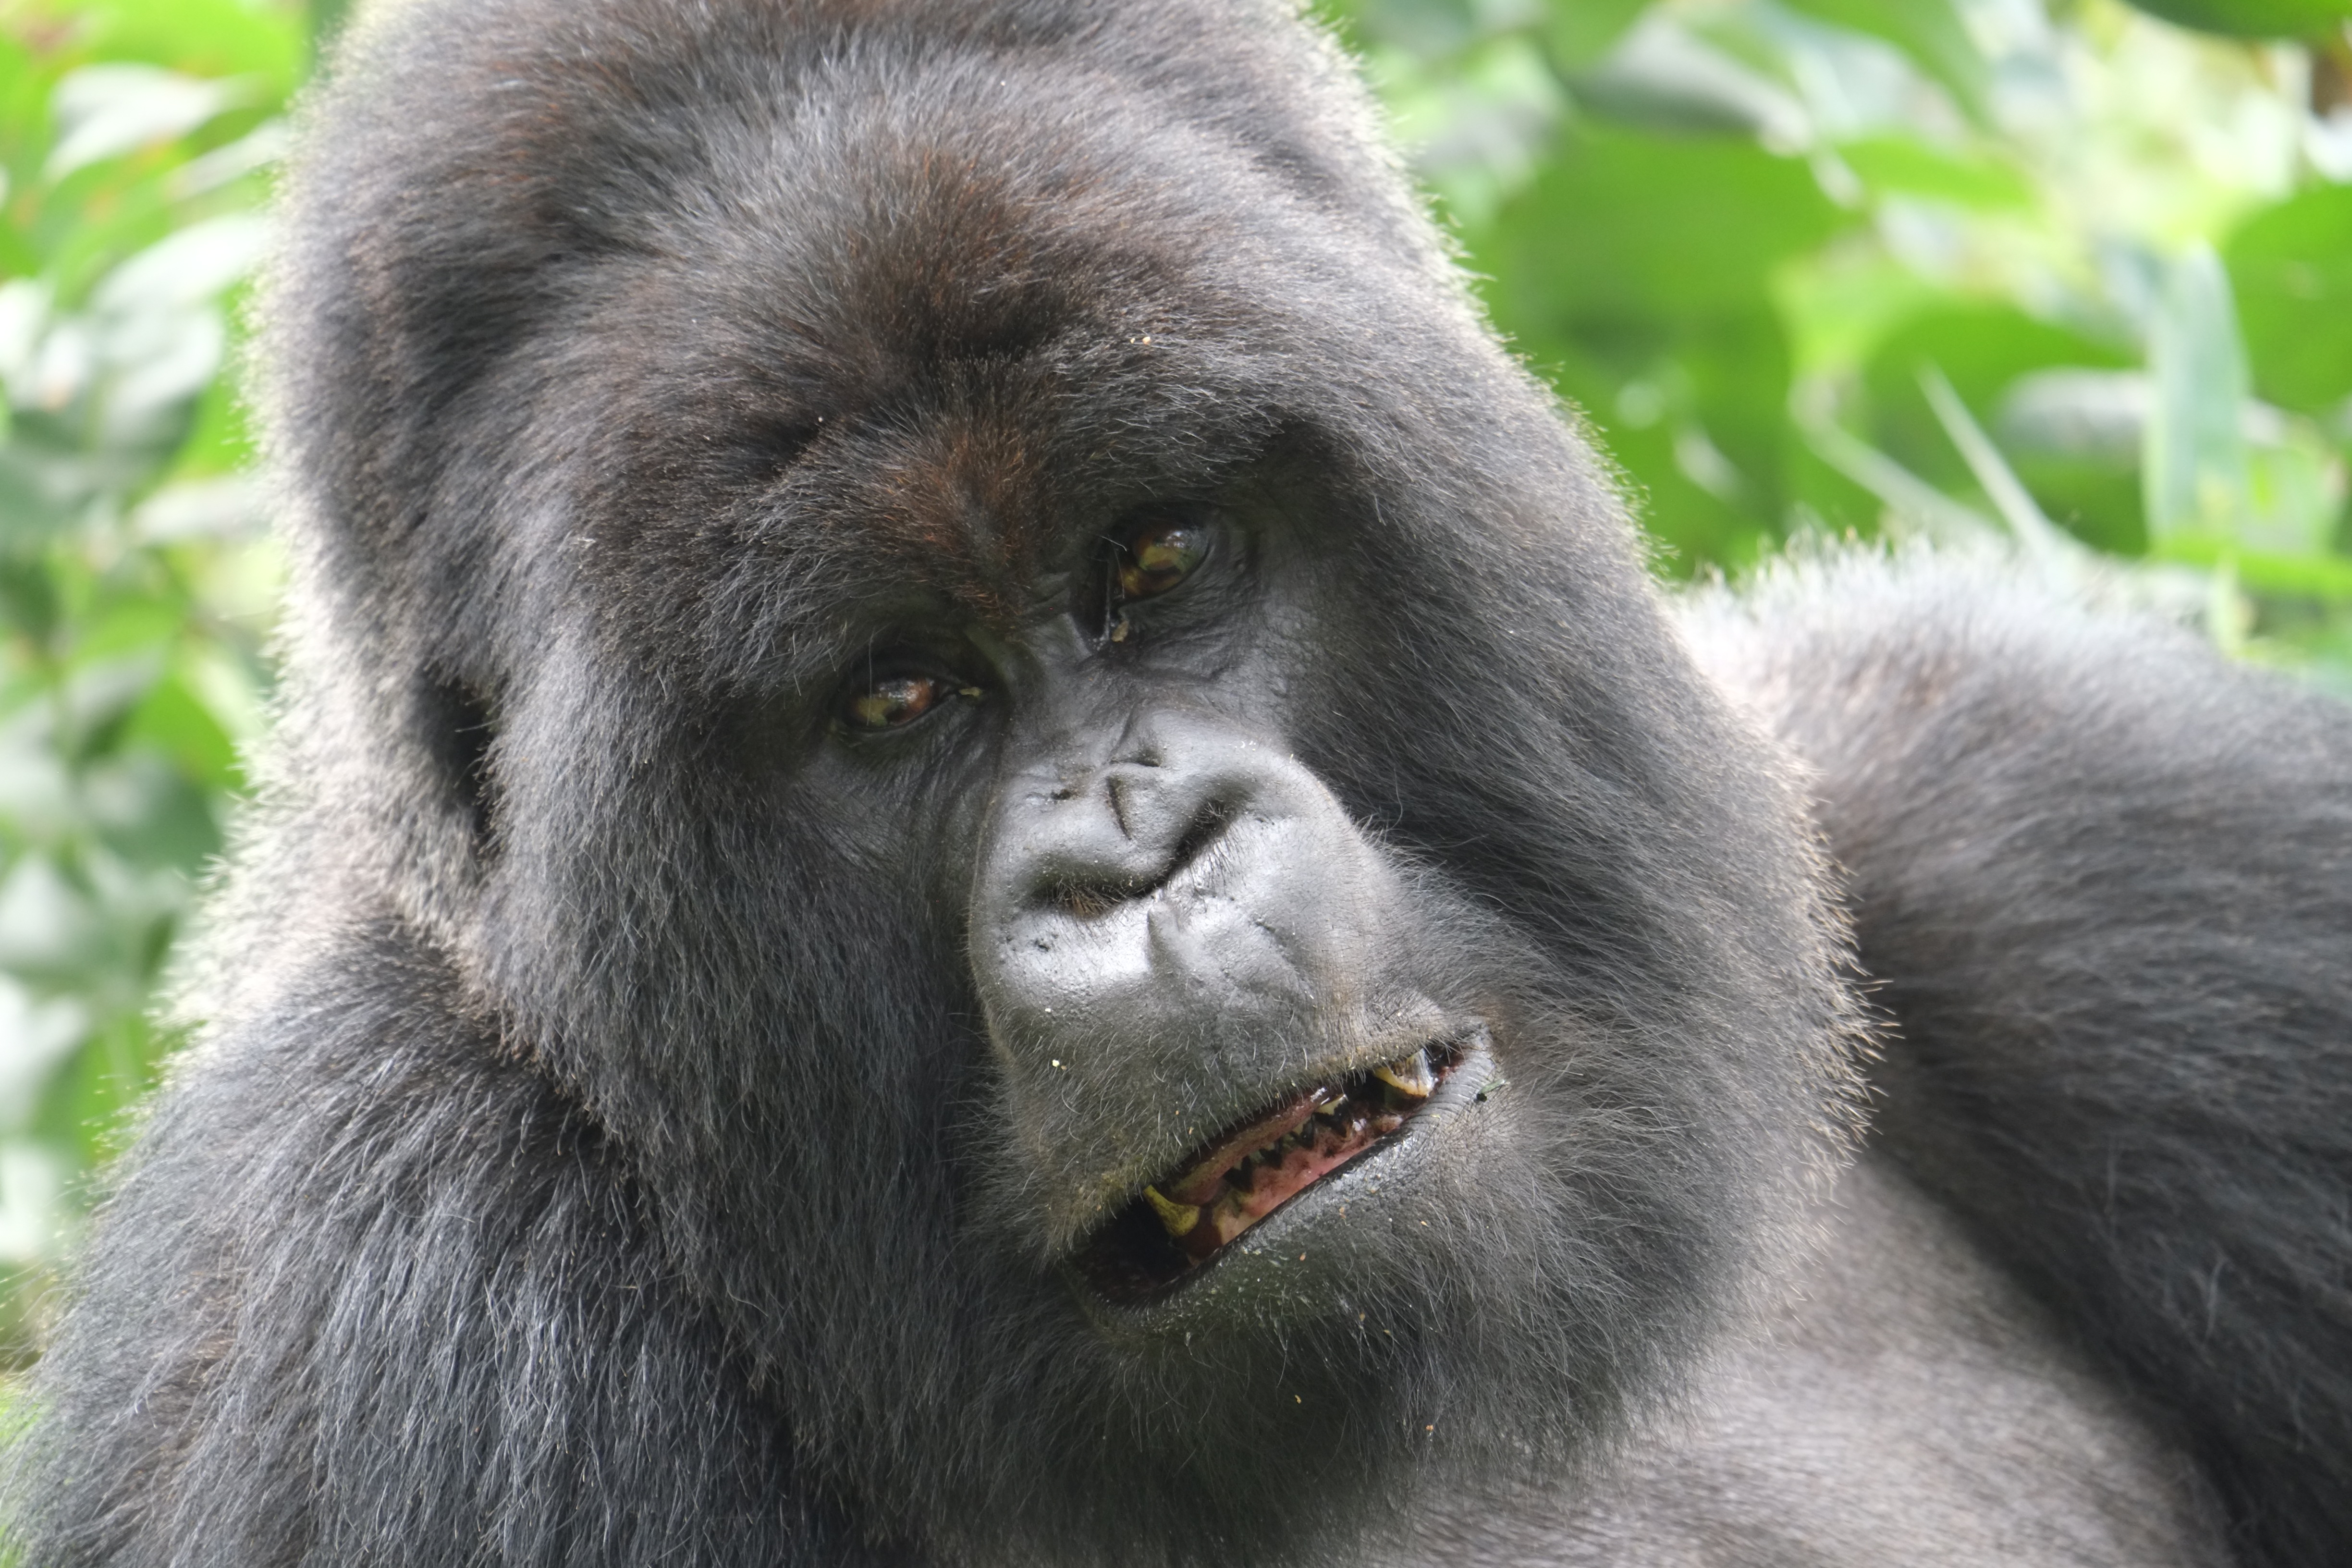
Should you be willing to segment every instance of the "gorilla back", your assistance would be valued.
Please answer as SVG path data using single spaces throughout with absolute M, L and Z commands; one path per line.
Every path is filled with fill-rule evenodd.
M 1795 775 L 1685 651 L 1595 459 L 1487 331 L 1379 144 L 1345 61 L 1276 0 L 416 0 L 352 39 L 312 110 L 268 305 L 268 405 L 297 566 L 285 714 L 192 1008 L 206 1019 L 109 1202 L 17 1463 L 17 1547 L 38 1564 L 1286 1563 L 1395 1556 L 1688 1562 L 1777 1518 L 1776 1485 L 1865 1500 L 1898 1483 L 1804 1466 L 1709 1469 L 1722 1445 L 1801 1449 L 1822 1405 L 1772 1398 L 1799 1356 L 1907 1366 L 1949 1465 L 1902 1479 L 1903 1505 L 1789 1533 L 1790 1552 L 1948 1561 L 1954 1516 L 2071 1562 L 2214 1559 L 2198 1453 L 2240 1512 L 2324 1531 L 2325 1460 L 2294 1499 L 2231 1484 L 2231 1457 L 2280 1426 L 2283 1377 L 2159 1407 L 2113 1379 L 2163 1377 L 2175 1320 L 2117 1327 L 2087 1362 L 1989 1255 L 2102 1329 L 2115 1313 L 2064 1269 L 2065 1204 L 1997 1234 L 2004 1190 L 1959 1159 L 1912 1161 L 1940 1210 L 1874 1155 L 1821 1262 L 1805 1262 L 1861 1103 L 1849 950 Z M 2189 679 L 2302 724 L 2305 816 L 2340 871 L 2348 742 L 2338 716 L 2179 655 Z M 2318 1220 L 2262 1337 L 2318 1365 L 2343 1326 L 2315 1305 L 2347 1251 Z M 2342 1222 L 2341 1136 L 2226 1179 Z M 1900 1157 L 2000 1131 L 1907 1098 Z M 1945 1387 L 1962 1363 L 2029 1369 L 2009 1403 Z M 2340 1023 L 2345 998 L 2306 977 L 2298 1000 Z

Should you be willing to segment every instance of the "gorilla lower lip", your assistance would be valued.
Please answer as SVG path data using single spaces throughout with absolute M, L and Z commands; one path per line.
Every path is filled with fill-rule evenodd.
M 1460 1062 L 1461 1049 L 1450 1044 L 1421 1047 L 1409 1057 L 1291 1095 L 1255 1118 L 1219 1137 L 1156 1182 L 1081 1247 L 1075 1259 L 1080 1271 L 1108 1300 L 1137 1301 L 1177 1282 L 1293 1197 L 1400 1131 Z

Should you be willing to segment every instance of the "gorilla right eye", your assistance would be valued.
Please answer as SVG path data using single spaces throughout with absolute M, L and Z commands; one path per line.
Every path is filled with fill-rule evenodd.
M 842 705 L 841 719 L 845 727 L 856 731 L 874 732 L 902 727 L 931 710 L 954 689 L 948 682 L 934 676 L 908 674 L 885 677 L 851 694 Z
M 1188 521 L 1174 520 L 1152 523 L 1139 531 L 1121 550 L 1116 563 L 1116 580 L 1122 601 L 1146 599 L 1168 593 L 1192 574 L 1207 556 L 1211 542 L 1207 528 Z

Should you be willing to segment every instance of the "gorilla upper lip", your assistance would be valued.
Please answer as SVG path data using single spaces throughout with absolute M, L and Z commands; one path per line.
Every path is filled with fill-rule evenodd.
M 1078 1271 L 1110 1301 L 1137 1302 L 1173 1286 L 1289 1200 L 1402 1131 L 1464 1058 L 1462 1041 L 1427 1043 L 1402 1058 L 1296 1091 L 1205 1143 L 1153 1182 L 1080 1247 L 1074 1259 Z

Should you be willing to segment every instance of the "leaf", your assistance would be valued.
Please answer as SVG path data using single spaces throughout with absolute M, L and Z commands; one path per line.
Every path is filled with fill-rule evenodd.
M 114 268 L 92 291 L 92 308 L 118 315 L 154 310 L 184 309 L 211 300 L 249 273 L 266 249 L 269 231 L 267 220 L 257 215 L 242 213 L 221 216 L 184 227 Z
M 35 1110 L 40 1092 L 63 1059 L 81 1044 L 90 1028 L 88 1008 L 72 997 L 40 998 L 9 976 L 0 973 L 0 1130 L 19 1131 Z
M 2256 388 L 2263 397 L 2284 407 L 2321 414 L 2352 395 L 2352 185 L 2317 187 L 2256 213 L 2231 236 L 2223 253 L 2234 291 Z
M 2352 15 L 2352 0 L 2127 0 L 2138 9 L 2190 29 L 2232 37 L 2315 38 L 2329 34 Z
M 1972 156 L 1948 151 L 1910 136 L 1881 135 L 1840 143 L 1835 152 L 1872 192 L 1903 194 L 1978 209 L 2016 209 L 2030 206 L 2035 195 L 2028 178 L 2015 168 L 1985 156 Z
M 222 837 L 209 801 L 184 775 L 156 752 L 127 750 L 123 755 L 88 769 L 82 783 L 85 805 L 102 842 L 131 867 L 146 869 L 164 868 L 193 873 L 222 847 Z
M 66 1172 L 61 1160 L 52 1152 L 34 1144 L 12 1142 L 0 1145 L 0 1262 L 19 1264 L 41 1261 L 58 1249 L 64 1226 Z
M 1974 479 L 1922 390 L 1918 376 L 1925 366 L 1935 365 L 1975 419 L 2008 434 L 1997 414 L 2010 390 L 2024 378 L 2053 369 L 2124 371 L 2135 358 L 2122 349 L 2004 305 L 1950 303 L 1916 316 L 1881 342 L 1863 369 L 1863 430 L 1893 458 L 1933 484 L 1958 490 Z M 2086 454 L 2008 449 L 2004 455 L 2046 513 L 2085 542 L 2117 553 L 2137 554 L 2144 548 L 2144 525 L 2138 490 L 2138 427 L 2135 424 L 2129 459 L 2120 463 Z
M 2263 592 L 2340 602 L 2352 601 L 2352 562 L 2335 556 L 2291 555 L 2245 549 L 2227 532 L 2196 531 L 2168 537 L 2149 552 L 2152 558 L 2210 568 L 2227 566 L 2248 586 Z
M 323 57 L 330 49 L 343 26 L 350 7 L 349 0 L 311 0 L 309 5 L 310 42 L 314 58 Z
M 1962 543 L 1991 535 L 1991 522 L 1979 512 L 1923 480 L 1892 458 L 1827 417 L 1807 419 L 1801 424 L 1810 445 L 1824 462 L 1878 500 L 1897 522 L 1939 541 Z
M 2242 417 L 2251 387 L 2227 275 L 2210 248 L 2198 246 L 2169 264 L 2150 336 L 2149 365 L 2154 392 L 2143 451 L 2143 494 L 2150 541 L 2201 530 L 2229 531 L 2248 507 L 2249 478 Z
M 1751 310 L 1769 299 L 1772 272 L 1782 260 L 1813 247 L 1855 220 L 1823 195 L 1806 163 L 1774 156 L 1747 142 L 1652 136 L 1614 130 L 1587 129 L 1564 136 L 1552 164 L 1486 229 L 1465 234 L 1478 268 L 1495 275 L 1488 295 L 1507 331 L 1520 331 L 1541 321 L 1631 318 L 1646 321 Z
M 58 84 L 52 104 L 62 132 L 45 163 L 45 176 L 53 183 L 81 167 L 154 143 L 176 139 L 204 124 L 236 100 L 232 84 L 194 79 L 152 65 L 119 62 L 89 66 L 69 74 Z
M 1665 11 L 1653 10 L 1595 68 L 1573 74 L 1568 81 L 1580 104 L 1596 115 L 1628 127 L 1674 133 L 1731 133 L 1755 137 L 1782 152 L 1805 146 L 1812 140 L 1813 125 L 1805 106 L 1783 86 Z
M 235 745 L 216 719 L 176 675 L 168 675 L 150 689 L 131 714 L 121 739 L 127 748 L 150 748 L 164 754 L 187 779 L 212 791 L 225 791 L 236 787 L 240 780 Z
M 1473 0 L 1355 0 L 1334 8 L 1351 15 L 1357 31 L 1366 39 L 1398 47 L 1426 59 L 1449 55 L 1468 46 L 1481 32 Z
M 1780 529 L 1790 498 L 1790 462 L 1798 450 L 1786 418 L 1791 351 L 1771 293 L 1777 268 L 1856 220 L 1824 197 L 1803 163 L 1774 157 L 1747 141 L 1669 138 L 1591 129 L 1563 138 L 1553 165 L 1486 226 L 1465 234 L 1497 325 L 1588 412 L 1609 451 L 1624 466 L 1645 500 L 1644 525 L 1678 552 L 1674 569 L 1743 564 Z
M 1615 45 L 1644 10 L 1649 0 L 1569 0 L 1552 5 L 1544 33 L 1544 41 L 1558 69 L 1570 74 L 1596 63 Z
M 1905 52 L 1927 76 L 1946 88 L 1962 110 L 1979 124 L 1990 122 L 1990 71 L 1961 17 L 1949 0 L 1787 0 L 1791 8 L 1822 20 L 1883 39 Z
M 2148 378 L 2141 373 L 2063 367 L 2030 373 L 2011 383 L 2001 397 L 1994 421 L 2008 449 L 2033 456 L 2060 458 L 2119 468 L 2137 465 L 2142 449 L 2152 393 Z
M 83 891 L 76 888 L 47 856 L 30 853 L 18 858 L 0 885 L 0 965 L 27 974 L 61 974 L 90 962 L 101 947 L 106 936 L 98 914 Z
M 1939 369 L 1930 365 L 1922 368 L 1920 378 L 1924 393 L 1956 448 L 1960 452 L 1979 484 L 2029 556 L 2046 560 L 2063 553 L 2067 542 L 1973 417 Z
M 243 77 L 248 79 L 259 101 L 274 107 L 294 87 L 308 61 L 303 7 L 288 0 L 32 0 L 40 10 L 71 23 L 78 49 L 87 57 L 152 64 L 194 77 Z

